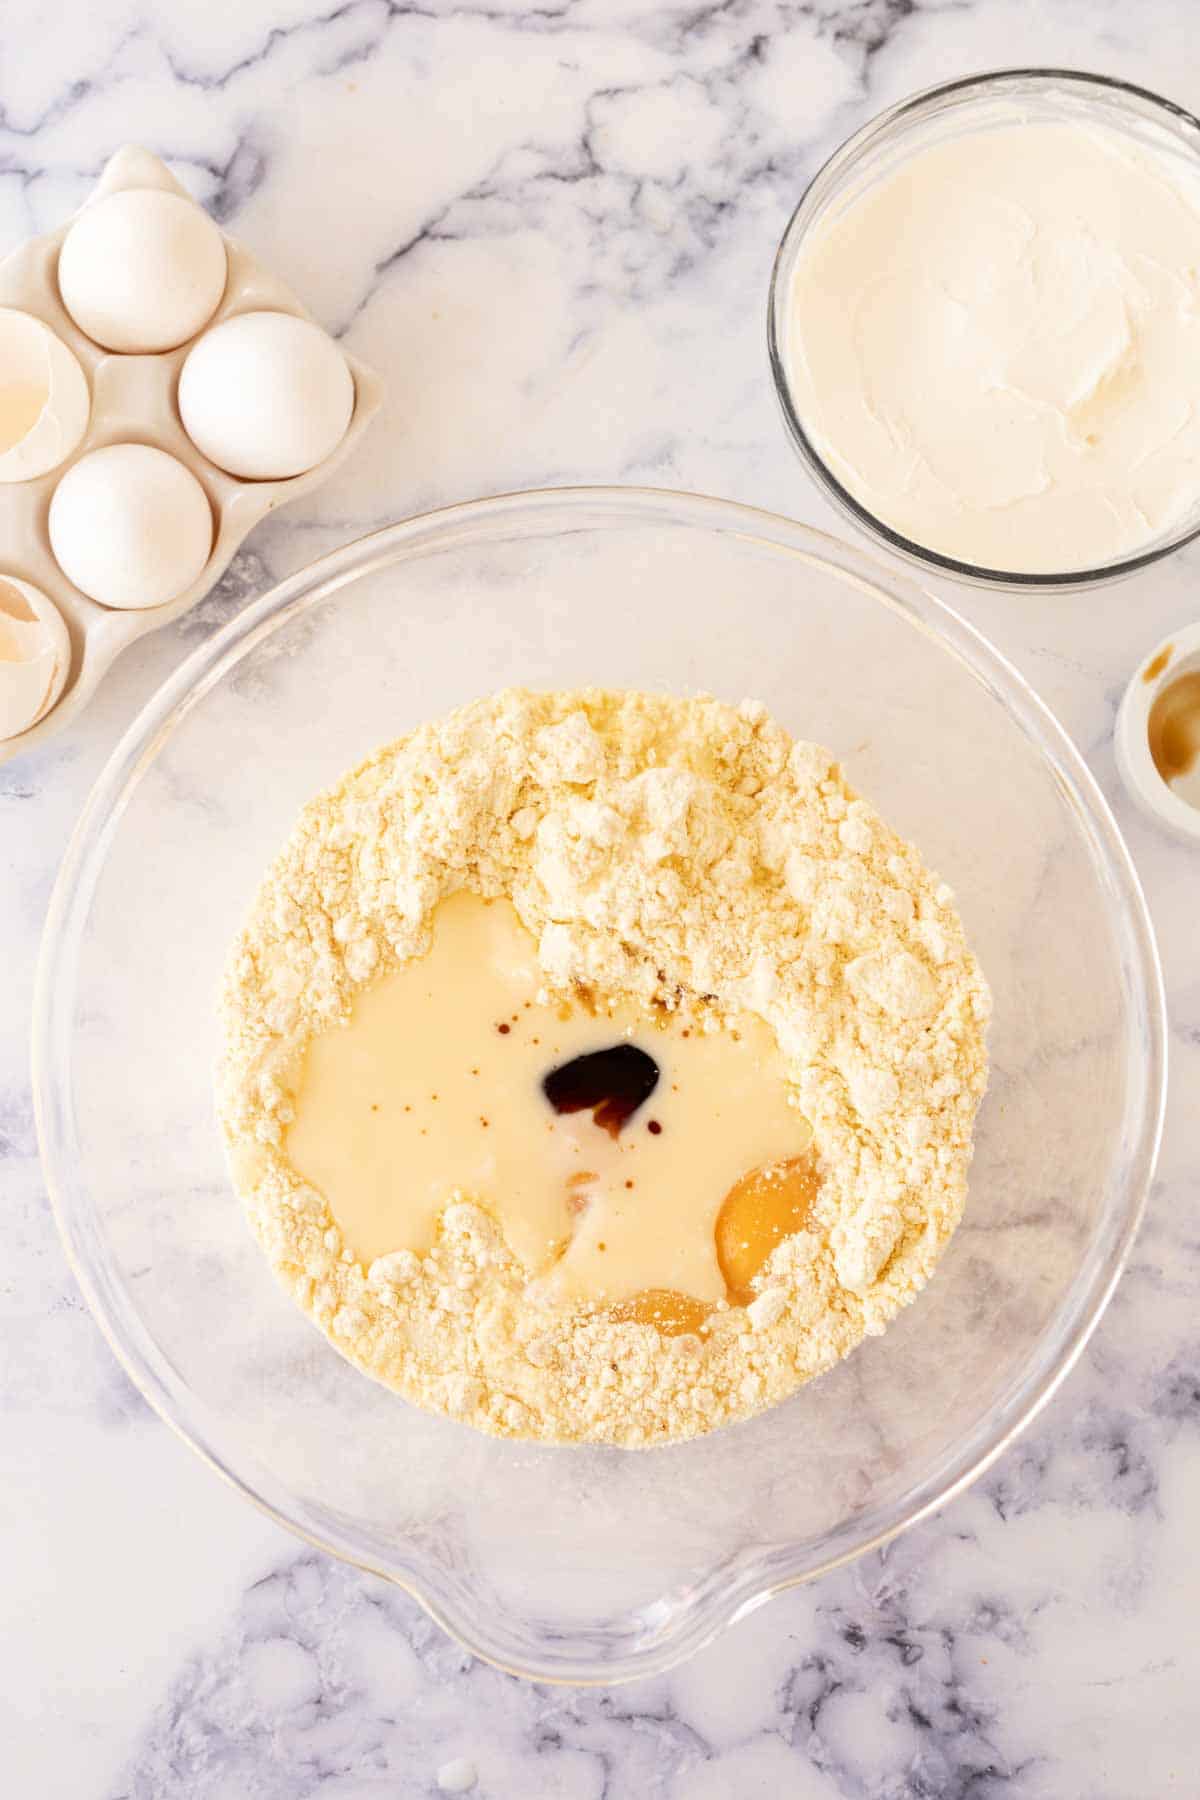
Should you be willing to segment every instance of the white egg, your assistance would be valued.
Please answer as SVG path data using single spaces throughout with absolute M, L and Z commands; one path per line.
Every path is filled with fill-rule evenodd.
M 59 288 L 64 305 L 78 327 L 105 349 L 128 353 L 154 353 L 174 348 L 193 336 L 210 320 L 222 298 L 228 274 L 224 240 L 214 222 L 189 198 L 152 188 L 114 192 L 86 206 L 71 226 L 61 248 L 58 269 Z
M 142 444 L 118 444 L 88 452 L 62 477 L 51 499 L 48 523 L 52 550 L 65 575 L 84 593 L 104 605 L 124 609 L 149 609 L 176 598 L 195 582 L 208 562 L 213 540 L 213 516 L 208 496 L 194 475 L 175 456 Z
M 309 321 L 279 312 L 251 312 L 225 320 L 199 340 L 188 355 L 181 372 L 178 397 L 181 419 L 190 438 L 209 460 L 230 474 L 251 480 L 286 479 L 308 471 L 330 455 L 344 436 L 355 406 L 354 382 L 343 355 L 328 335 Z
M 10 308 L 0 308 L 0 483 L 27 481 L 49 472 L 73 452 L 85 434 L 90 413 L 90 398 L 86 378 L 74 354 L 49 327 L 29 313 Z
M 58 699 L 66 680 L 70 664 L 70 641 L 66 623 L 53 602 L 34 585 L 15 577 L 0 575 L 0 740 L 11 739 L 33 726 Z

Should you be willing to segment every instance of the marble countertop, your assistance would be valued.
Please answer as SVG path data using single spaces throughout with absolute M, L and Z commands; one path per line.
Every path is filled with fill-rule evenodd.
M 390 406 L 371 443 L 321 494 L 259 528 L 213 596 L 123 659 L 80 724 L 0 772 L 0 923 L 7 979 L 0 1057 L 3 1637 L 0 1643 L 0 1742 L 6 1792 L 55 1800 L 379 1800 L 467 1791 L 486 1800 L 908 1800 L 1141 1800 L 1200 1792 L 1195 1696 L 1200 1669 L 1195 1521 L 1200 1512 L 1200 1219 L 1196 1097 L 1200 1063 L 1199 862 L 1134 816 L 1115 778 L 1111 733 L 1122 684 L 1145 646 L 1200 614 L 1200 546 L 1130 583 L 1090 596 L 1043 601 L 958 590 L 947 596 L 1009 654 L 1071 730 L 1126 827 L 1159 931 L 1169 990 L 1173 1092 L 1159 1178 L 1130 1269 L 1082 1363 L 1031 1432 L 973 1490 L 883 1552 L 765 1607 L 671 1675 L 608 1692 L 527 1685 L 470 1659 L 401 1594 L 308 1550 L 237 1498 L 154 1418 L 114 1363 L 64 1265 L 40 1175 L 26 1071 L 34 950 L 59 855 L 93 776 L 124 723 L 174 665 L 264 583 L 388 518 L 486 492 L 586 480 L 640 482 L 726 494 L 838 529 L 792 456 L 773 408 L 764 348 L 764 295 L 774 245 L 804 183 L 835 144 L 877 109 L 933 81 L 1020 61 L 1107 70 L 1200 108 L 1193 0 L 686 0 L 355 0 L 326 10 L 305 0 L 9 2 L 0 61 L 0 245 L 50 227 L 83 197 L 109 152 L 129 139 L 149 145 L 387 381 Z

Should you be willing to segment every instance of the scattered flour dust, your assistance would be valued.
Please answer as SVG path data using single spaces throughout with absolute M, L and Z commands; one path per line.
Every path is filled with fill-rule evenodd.
M 914 1298 L 931 1273 L 963 1211 L 975 1113 L 985 1086 L 989 991 L 966 945 L 952 893 L 846 784 L 829 751 L 789 737 L 761 705 L 592 689 L 545 694 L 513 689 L 468 705 L 384 748 L 307 806 L 261 888 L 226 973 L 218 1102 L 235 1183 L 275 1273 L 347 1358 L 410 1400 L 501 1435 L 640 1446 L 684 1438 L 762 1410 L 832 1365 Z M 577 985 L 660 1003 L 700 995 L 718 1012 L 755 1011 L 773 1028 L 816 1143 L 822 1185 L 807 1229 L 784 1240 L 762 1269 L 752 1304 L 720 1307 L 699 1335 L 670 1336 L 596 1309 L 536 1306 L 523 1293 L 528 1276 L 471 1195 L 454 1192 L 429 1255 L 399 1250 L 364 1268 L 345 1247 L 325 1200 L 288 1165 L 283 1143 L 307 1040 L 345 1018 L 362 986 L 428 948 L 432 911 L 458 889 L 510 898 L 537 943 L 547 992 L 568 995 Z

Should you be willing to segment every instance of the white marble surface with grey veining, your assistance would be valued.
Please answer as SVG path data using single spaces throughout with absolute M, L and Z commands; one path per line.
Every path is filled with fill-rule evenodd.
M 1139 823 L 1115 782 L 1111 729 L 1122 684 L 1145 646 L 1200 614 L 1198 551 L 1110 592 L 1050 601 L 958 592 L 955 602 L 1008 652 L 1072 731 L 1125 825 L 1160 931 L 1171 1008 L 1172 1102 L 1151 1213 L 1117 1297 L 1080 1367 L 1035 1427 L 974 1490 L 884 1552 L 764 1608 L 668 1677 L 608 1692 L 534 1687 L 470 1660 L 398 1592 L 310 1552 L 226 1490 L 151 1414 L 116 1367 L 66 1271 L 40 1179 L 27 1074 L 27 1022 L 38 933 L 60 851 L 94 773 L 128 717 L 195 643 L 269 580 L 384 519 L 488 491 L 600 478 L 711 491 L 831 523 L 783 439 L 766 373 L 763 299 L 775 242 L 804 182 L 838 141 L 879 107 L 934 81 L 998 65 L 1049 63 L 1115 72 L 1200 108 L 1195 0 L 432 0 L 239 0 L 7 0 L 0 32 L 0 245 L 57 223 L 122 141 L 146 142 L 388 382 L 389 410 L 366 450 L 323 493 L 258 530 L 215 595 L 122 661 L 79 726 L 0 772 L 0 925 L 5 977 L 0 1052 L 0 1533 L 0 1760 L 4 1793 L 46 1800 L 388 1800 L 466 1791 L 485 1800 L 1017 1800 L 1143 1800 L 1200 1794 L 1200 1571 L 1200 1124 L 1200 859 Z

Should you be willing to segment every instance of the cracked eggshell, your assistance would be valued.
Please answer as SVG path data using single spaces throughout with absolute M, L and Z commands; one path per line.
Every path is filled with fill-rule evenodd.
M 64 342 L 38 318 L 19 309 L 0 307 L 0 483 L 24 482 L 48 473 L 74 452 L 86 433 L 91 407 L 88 383 L 77 358 Z
M 85 206 L 66 234 L 58 261 L 58 284 L 63 304 L 78 327 L 106 350 L 134 354 L 158 353 L 180 346 L 205 326 L 214 314 L 224 294 L 228 271 L 225 243 L 214 221 L 192 199 L 162 189 L 134 188 L 108 194 Z
M 70 641 L 66 623 L 53 602 L 32 584 L 12 576 L 0 575 L 0 741 L 18 736 L 45 715 L 56 702 L 66 681 L 71 658 Z
M 213 511 L 205 490 L 188 468 L 171 454 L 148 445 L 128 443 L 107 446 L 87 453 L 67 471 L 53 494 L 47 519 L 52 550 L 63 572 L 82 592 L 103 605 L 117 609 L 141 610 L 165 604 L 189 588 L 201 576 L 212 550 L 214 531 Z

